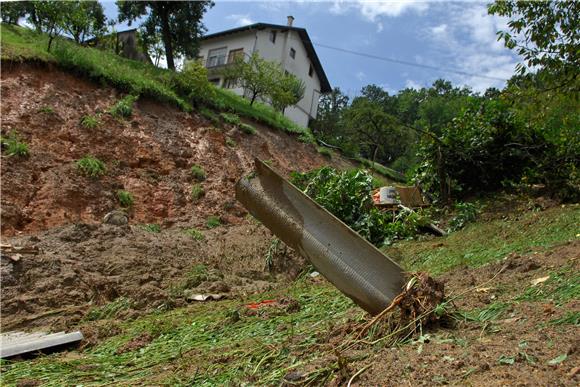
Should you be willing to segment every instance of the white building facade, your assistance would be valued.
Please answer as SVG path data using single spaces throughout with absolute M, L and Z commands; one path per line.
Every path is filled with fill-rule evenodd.
M 280 64 L 284 70 L 294 75 L 303 81 L 305 86 L 304 96 L 295 106 L 287 107 L 283 114 L 299 125 L 306 127 L 311 119 L 315 119 L 317 114 L 318 102 L 320 95 L 331 91 L 331 87 L 308 35 L 305 29 L 292 26 L 293 17 L 289 16 L 287 26 L 261 23 L 250 25 L 204 36 L 200 43 L 199 57 L 208 69 L 208 77 L 210 81 L 218 86 L 230 89 L 238 95 L 247 96 L 246 91 L 239 87 L 234 83 L 224 79 L 219 70 L 231 63 L 239 56 L 248 57 L 257 51 L 262 58 Z

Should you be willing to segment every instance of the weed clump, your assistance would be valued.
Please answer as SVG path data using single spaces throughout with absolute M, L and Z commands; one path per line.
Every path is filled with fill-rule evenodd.
M 232 138 L 230 137 L 226 137 L 225 142 L 225 143 L 228 147 L 233 148 L 237 145 L 236 141 Z
M 220 116 L 223 120 L 226 123 L 232 125 L 239 126 L 241 123 L 240 117 L 236 114 L 228 113 L 221 113 Z
M 200 166 L 196 164 L 195 164 L 191 167 L 190 171 L 192 176 L 198 181 L 202 181 L 206 179 L 206 173 L 204 169 Z
M 124 208 L 128 208 L 132 207 L 134 203 L 134 199 L 133 195 L 129 192 L 125 190 L 118 190 L 117 193 L 117 197 L 121 206 Z
M 217 227 L 221 224 L 219 217 L 215 216 L 210 216 L 206 221 L 206 226 L 210 229 Z
M 88 129 L 93 129 L 99 126 L 100 125 L 100 121 L 97 115 L 86 115 L 81 118 L 81 126 Z
M 332 154 L 331 152 L 328 148 L 322 147 L 318 147 L 317 149 L 318 153 L 329 158 L 332 158 Z
M 256 129 L 254 126 L 244 123 L 242 123 L 238 125 L 241 131 L 245 133 L 251 135 L 256 134 Z
M 205 239 L 203 233 L 195 228 L 189 228 L 182 231 L 185 231 L 183 232 L 190 236 L 195 240 L 200 241 Z
M 25 157 L 29 155 L 29 150 L 28 145 L 20 140 L 16 132 L 11 132 L 5 137 L 0 137 L 0 142 L 1 146 L 5 151 L 8 156 L 12 156 Z
M 213 125 L 217 127 L 221 124 L 219 116 L 214 112 L 211 110 L 207 108 L 202 108 L 198 111 L 203 117 L 210 121 Z
M 191 200 L 195 202 L 201 198 L 205 193 L 204 189 L 202 185 L 198 183 L 199 184 L 194 184 L 191 189 Z
M 160 233 L 161 231 L 161 226 L 158 224 L 145 224 L 140 227 L 143 229 L 143 230 L 151 233 Z
M 40 110 L 37 110 L 41 113 L 51 114 L 54 113 L 54 109 L 52 107 L 48 106 L 44 106 L 38 109 Z
M 106 170 L 105 164 L 100 160 L 90 155 L 86 155 L 86 156 L 80 159 L 76 162 L 76 166 L 79 171 L 83 174 L 90 177 L 98 177 L 105 174 Z
M 109 112 L 114 116 L 118 118 L 128 118 L 132 116 L 133 110 L 133 106 L 139 96 L 128 95 L 119 101 L 111 108 Z

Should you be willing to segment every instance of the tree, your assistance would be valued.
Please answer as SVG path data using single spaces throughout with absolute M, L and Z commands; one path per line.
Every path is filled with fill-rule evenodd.
M 343 114 L 349 103 L 349 97 L 343 94 L 340 88 L 336 87 L 329 93 L 323 94 L 319 100 L 316 120 L 312 123 L 312 128 L 315 134 L 327 141 L 340 138 L 342 134 L 343 124 Z
M 292 74 L 288 73 L 284 74 L 280 71 L 278 78 L 274 85 L 274 87 L 269 94 L 274 108 L 284 113 L 285 108 L 297 104 L 304 96 L 305 90 L 305 86 L 304 82 Z
M 197 54 L 199 43 L 199 39 L 206 30 L 201 20 L 207 9 L 213 7 L 213 2 L 208 0 L 200 1 L 124 1 L 118 0 L 117 4 L 119 11 L 119 22 L 128 21 L 129 25 L 138 18 L 148 15 L 142 25 L 142 31 L 144 38 L 158 34 L 162 37 L 168 69 L 175 70 L 175 55 L 183 55 L 189 58 L 194 58 Z
M 254 103 L 257 98 L 269 96 L 276 87 L 276 82 L 280 79 L 280 75 L 282 71 L 279 65 L 273 62 L 268 61 L 264 59 L 255 51 L 247 60 L 243 57 L 239 57 L 235 59 L 234 63 L 228 66 L 222 71 L 226 79 L 231 79 L 236 80 L 239 86 L 246 90 L 250 96 L 250 106 Z
M 517 69 L 521 75 L 539 68 L 545 69 L 560 80 L 559 86 L 578 91 L 578 82 L 580 61 L 580 1 L 533 1 L 497 0 L 488 7 L 488 13 L 512 18 L 508 23 L 511 32 L 503 31 L 498 31 L 498 39 L 503 39 L 506 46 L 511 49 L 516 49 L 527 63 L 527 68 L 519 63 Z
M 106 18 L 103 7 L 98 1 L 80 1 L 79 0 L 61 3 L 65 10 L 63 17 L 63 29 L 70 34 L 77 43 L 84 43 L 87 38 L 104 34 L 106 31 Z
M 35 26 L 37 31 L 46 33 L 49 37 L 47 51 L 50 51 L 54 38 L 62 32 L 64 23 L 64 18 L 66 11 L 66 3 L 64 4 L 58 1 L 36 1 L 27 3 L 28 12 L 28 21 Z
M 13 2 L 3 2 L 1 6 L 1 16 L 2 22 L 10 24 L 17 24 L 21 18 L 25 17 L 27 10 L 29 6 L 28 2 L 22 1 L 15 1 Z

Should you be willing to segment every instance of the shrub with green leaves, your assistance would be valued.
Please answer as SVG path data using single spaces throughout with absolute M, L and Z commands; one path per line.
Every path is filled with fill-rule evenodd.
M 291 181 L 315 201 L 344 222 L 366 239 L 378 246 L 391 243 L 395 240 L 413 237 L 421 228 L 430 222 L 429 217 L 420 212 L 402 210 L 395 216 L 388 212 L 383 212 L 376 208 L 372 200 L 373 178 L 369 173 L 363 170 L 338 171 L 330 167 L 323 167 L 307 173 L 291 172 Z
M 137 100 L 139 96 L 129 95 L 122 99 L 117 102 L 109 111 L 113 116 L 120 118 L 128 118 L 132 116 L 133 110 L 133 105 Z
M 198 200 L 202 197 L 205 193 L 204 189 L 202 185 L 198 183 L 199 184 L 196 184 L 192 185 L 191 191 L 191 195 L 192 201 L 196 202 Z
M 134 198 L 132 194 L 129 192 L 125 190 L 118 190 L 117 193 L 117 197 L 121 206 L 124 208 L 128 208 L 133 206 L 134 202 Z
M 216 216 L 211 216 L 206 220 L 206 224 L 207 228 L 211 228 L 210 229 L 218 227 L 221 223 L 220 218 Z
M 332 154 L 331 152 L 328 148 L 322 147 L 318 147 L 317 149 L 318 153 L 329 158 L 332 158 Z
M 449 232 L 453 232 L 463 228 L 467 224 L 472 222 L 476 219 L 478 211 L 476 204 L 470 203 L 457 202 L 454 206 L 455 212 L 456 210 L 456 215 L 451 219 L 449 227 Z
M 86 115 L 81 118 L 81 126 L 88 129 L 93 129 L 99 126 L 100 125 L 100 121 L 98 116 L 94 115 Z
M 208 81 L 207 70 L 200 61 L 190 61 L 185 64 L 184 68 L 181 72 L 177 72 L 172 75 L 170 83 L 172 87 L 178 95 L 190 101 L 195 106 L 199 106 L 203 104 L 208 104 L 215 96 L 215 89 L 212 84 Z
M 6 155 L 11 156 L 25 157 L 29 155 L 29 150 L 27 144 L 21 141 L 17 133 L 13 131 L 6 136 L 0 136 L 0 142 L 1 146 L 5 151 Z
M 229 113 L 221 113 L 220 116 L 222 118 L 224 122 L 228 124 L 237 126 L 241 124 L 241 121 L 238 115 L 237 114 Z
M 251 135 L 256 134 L 257 131 L 255 127 L 251 125 L 244 123 L 242 123 L 238 125 L 239 129 L 243 132 Z
M 195 164 L 191 167 L 191 175 L 198 181 L 202 181 L 206 179 L 206 173 L 202 166 Z
M 79 171 L 83 174 L 90 177 L 98 177 L 105 174 L 106 170 L 105 164 L 100 160 L 90 155 L 86 155 L 86 156 L 80 159 L 76 162 L 76 166 Z

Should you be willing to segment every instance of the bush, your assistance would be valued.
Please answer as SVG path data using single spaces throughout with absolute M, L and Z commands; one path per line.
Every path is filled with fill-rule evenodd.
M 92 129 L 97 127 L 100 125 L 100 121 L 98 117 L 99 116 L 86 115 L 81 118 L 81 126 L 88 129 Z
M 120 203 L 123 208 L 127 208 L 131 207 L 134 203 L 134 199 L 133 195 L 129 192 L 124 190 L 118 190 L 117 193 L 117 197 Z
M 20 140 L 16 132 L 11 132 L 5 137 L 0 137 L 0 145 L 7 151 L 5 151 L 8 156 L 12 156 L 25 157 L 29 155 L 28 145 Z
M 203 233 L 195 228 L 191 228 L 183 230 L 184 232 L 185 233 L 190 236 L 194 239 L 200 241 L 205 239 Z
M 207 228 L 211 228 L 210 229 L 217 227 L 221 224 L 219 217 L 215 216 L 211 216 L 207 219 L 206 224 Z
M 239 123 L 239 129 L 243 132 L 247 134 L 252 135 L 256 133 L 257 131 L 255 127 L 251 125 L 245 123 L 241 123 L 240 125 Z
M 221 124 L 221 122 L 218 114 L 207 108 L 201 108 L 199 111 L 200 114 L 211 122 L 214 126 L 219 127 Z
M 194 184 L 191 189 L 191 195 L 192 201 L 196 202 L 198 200 L 202 197 L 205 193 L 203 186 L 200 184 Z
M 157 224 L 146 224 L 142 225 L 143 230 L 153 233 L 160 233 L 161 231 L 161 226 Z
M 456 213 L 456 215 L 451 219 L 448 232 L 453 232 L 462 229 L 466 225 L 471 222 L 475 221 L 478 211 L 478 209 L 476 205 L 472 203 L 467 203 L 457 202 L 454 206 Z
M 212 84 L 208 81 L 207 70 L 200 61 L 192 61 L 185 64 L 183 71 L 174 73 L 171 79 L 171 86 L 178 95 L 190 101 L 195 106 L 204 105 L 210 103 L 215 97 L 215 90 Z
M 194 164 L 191 168 L 191 174 L 196 180 L 201 181 L 202 181 L 206 179 L 206 173 L 204 169 L 200 166 L 196 164 Z
M 104 163 L 98 159 L 90 155 L 87 155 L 76 162 L 76 167 L 85 175 L 91 177 L 98 177 L 105 174 L 106 168 Z
M 109 111 L 113 116 L 120 118 L 128 118 L 132 116 L 133 110 L 133 106 L 139 96 L 128 95 L 116 103 Z
M 377 246 L 391 243 L 395 240 L 412 237 L 418 232 L 420 228 L 430 222 L 429 218 L 421 212 L 407 211 L 402 211 L 395 216 L 388 212 L 383 212 L 376 208 L 372 200 L 373 178 L 369 173 L 363 170 L 339 171 L 329 167 L 324 167 L 304 174 L 295 172 L 290 175 L 293 183 L 319 204 L 344 222 L 363 237 Z
M 230 113 L 221 113 L 220 116 L 223 120 L 225 122 L 228 124 L 237 126 L 241 124 L 241 121 L 238 115 Z
M 226 137 L 225 142 L 225 143 L 228 147 L 232 148 L 236 147 L 237 143 L 236 142 L 233 138 L 229 137 Z

